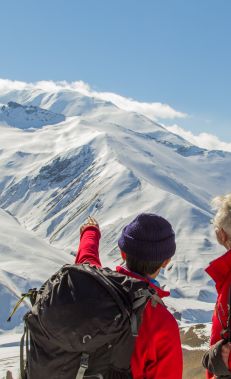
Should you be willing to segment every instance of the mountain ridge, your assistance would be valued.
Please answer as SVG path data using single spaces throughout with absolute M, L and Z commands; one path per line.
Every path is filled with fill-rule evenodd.
M 28 107 L 39 107 L 45 103 L 47 107 L 46 111 L 52 113 L 56 109 L 63 109 L 65 113 L 61 122 L 43 125 L 33 131 L 0 124 L 1 137 L 0 148 L 0 208 L 17 219 L 23 229 L 40 240 L 52 245 L 52 249 L 62 250 L 66 259 L 70 262 L 70 252 L 75 251 L 78 241 L 78 230 L 89 214 L 97 218 L 102 229 L 101 253 L 103 264 L 115 266 L 120 258 L 117 242 L 118 237 L 124 225 L 141 212 L 152 212 L 160 214 L 172 222 L 177 238 L 177 251 L 172 267 L 160 273 L 160 279 L 162 286 L 167 283 L 173 297 L 169 301 L 169 308 L 180 313 L 182 322 L 210 321 L 213 305 L 208 299 L 214 299 L 214 287 L 202 269 L 219 251 L 210 222 L 213 215 L 210 206 L 211 198 L 220 192 L 220 183 L 224 184 L 222 191 L 229 191 L 231 182 L 228 175 L 231 159 L 231 153 L 200 149 L 167 130 L 163 126 L 141 114 L 122 110 L 110 103 L 100 102 L 87 102 L 84 96 L 73 94 L 73 91 L 58 91 L 58 97 L 48 91 L 23 89 L 0 94 L 0 101 L 6 100 L 21 102 L 24 110 Z M 35 116 L 41 121 L 40 107 Z M 47 276 L 51 272 L 46 268 Z

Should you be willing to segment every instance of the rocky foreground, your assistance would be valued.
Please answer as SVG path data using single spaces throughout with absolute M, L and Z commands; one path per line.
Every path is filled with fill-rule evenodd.
M 183 379 L 205 379 L 205 370 L 202 366 L 201 362 L 203 354 L 207 350 L 209 343 L 209 332 L 208 327 L 202 324 L 198 324 L 187 328 L 181 328 L 181 338 L 183 349 L 184 362 L 184 366 Z

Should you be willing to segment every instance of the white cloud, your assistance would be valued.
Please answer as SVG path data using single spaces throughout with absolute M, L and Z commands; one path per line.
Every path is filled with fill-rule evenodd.
M 179 126 L 177 125 L 174 125 L 170 126 L 165 126 L 166 129 L 182 137 L 193 144 L 202 148 L 204 148 L 210 150 L 220 150 L 227 151 L 231 152 L 231 143 L 227 143 L 222 141 L 216 136 L 211 134 L 205 133 L 204 132 L 197 135 L 194 135 L 191 131 L 187 131 Z
M 97 97 L 103 100 L 112 102 L 114 104 L 118 107 L 124 110 L 129 111 L 140 113 L 152 119 L 165 119 L 184 118 L 188 116 L 185 113 L 174 110 L 173 108 L 166 104 L 158 103 L 160 102 L 154 103 L 138 102 L 138 101 L 128 98 L 123 97 L 119 95 L 113 93 L 103 92 L 100 93 L 96 92 L 92 92 L 93 96 Z
M 187 114 L 174 109 L 168 105 L 157 102 L 153 103 L 141 102 L 112 93 L 108 92 L 99 92 L 92 90 L 90 86 L 86 83 L 82 81 L 71 82 L 71 83 L 64 81 L 55 82 L 53 81 L 41 81 L 33 83 L 27 83 L 23 82 L 0 79 L 0 92 L 7 92 L 12 90 L 35 89 L 40 89 L 53 92 L 63 90 L 69 90 L 76 91 L 80 93 L 85 96 L 95 97 L 95 98 L 111 102 L 120 108 L 126 111 L 131 111 L 135 112 L 140 113 L 150 118 L 155 120 L 162 119 L 168 119 L 183 118 L 187 117 Z
M 23 90 L 27 85 L 27 83 L 18 81 L 14 81 L 6 79 L 0 79 L 0 90 L 1 92 L 5 92 L 13 90 Z

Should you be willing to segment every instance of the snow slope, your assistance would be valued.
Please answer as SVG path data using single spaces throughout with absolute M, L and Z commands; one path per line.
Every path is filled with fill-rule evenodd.
M 60 266 L 68 262 L 72 262 L 73 258 L 69 255 L 65 254 L 62 250 L 55 249 L 22 227 L 16 218 L 4 210 L 0 209 L 0 302 L 1 306 L 0 319 L 0 379 L 6 374 L 6 369 L 12 369 L 16 379 L 19 365 L 19 343 L 22 332 L 22 320 L 23 316 L 29 308 L 29 304 L 25 301 L 12 318 L 11 322 L 6 321 L 21 295 L 31 288 L 38 287 L 46 280 L 49 275 L 58 270 Z
M 35 106 L 29 105 L 31 106 L 24 106 L 15 102 L 11 101 L 6 105 L 2 105 L 0 108 L 0 122 L 2 123 L 4 122 L 10 126 L 24 129 L 35 128 L 39 128 L 46 125 L 52 124 L 56 124 L 60 122 L 65 120 L 65 115 L 57 114 Z
M 7 330 L 20 324 L 22 314 L 25 313 L 25 309 L 20 308 L 10 323 L 5 322 L 21 293 L 26 291 L 30 288 L 36 287 L 44 282 L 50 274 L 68 261 L 71 262 L 72 258 L 70 257 L 61 250 L 55 249 L 48 244 L 31 233 L 21 226 L 17 219 L 4 210 L 0 209 L 0 246 L 1 256 L 0 279 L 1 310 L 0 321 L 0 329 Z
M 0 91 L 0 102 L 5 105 L 8 115 L 0 125 L 0 194 L 1 250 L 0 291 L 5 311 L 0 316 L 0 329 L 5 332 L 13 327 L 19 327 L 22 314 L 26 310 L 22 308 L 10 326 L 5 321 L 6 315 L 20 292 L 32 286 L 36 286 L 65 262 L 71 262 L 74 258 L 69 254 L 77 248 L 79 226 L 90 214 L 98 219 L 102 230 L 101 253 L 103 263 L 114 267 L 120 260 L 117 241 L 123 226 L 141 212 L 155 212 L 169 219 L 176 233 L 177 241 L 177 251 L 171 265 L 159 275 L 162 286 L 168 284 L 172 296 L 167 302 L 170 308 L 182 324 L 210 321 L 215 299 L 215 290 L 212 282 L 203 271 L 204 267 L 223 250 L 216 244 L 210 222 L 212 215 L 210 207 L 210 199 L 217 194 L 230 192 L 231 179 L 230 175 L 231 153 L 220 151 L 208 151 L 193 145 L 141 114 L 125 111 L 109 102 L 86 96 L 74 90 L 62 90 L 50 91 L 31 88 Z M 27 122 L 24 117 L 27 109 L 33 109 L 33 120 Z M 17 106 L 8 105 L 17 101 Z M 20 110 L 20 117 L 14 110 Z

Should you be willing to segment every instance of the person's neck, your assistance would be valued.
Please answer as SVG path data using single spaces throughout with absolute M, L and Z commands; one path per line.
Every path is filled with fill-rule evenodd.
M 150 277 L 151 279 L 155 279 L 158 275 L 160 271 L 161 268 L 159 269 L 155 272 L 152 274 L 148 274 L 144 275 L 136 272 L 136 274 L 137 274 L 144 277 Z M 126 261 L 123 261 L 122 263 L 122 267 L 123 266 L 130 271 L 130 270 L 127 266 Z
M 157 270 L 157 271 L 152 274 L 148 274 L 147 276 L 153 279 L 155 279 L 158 275 L 160 271 L 160 269 Z

